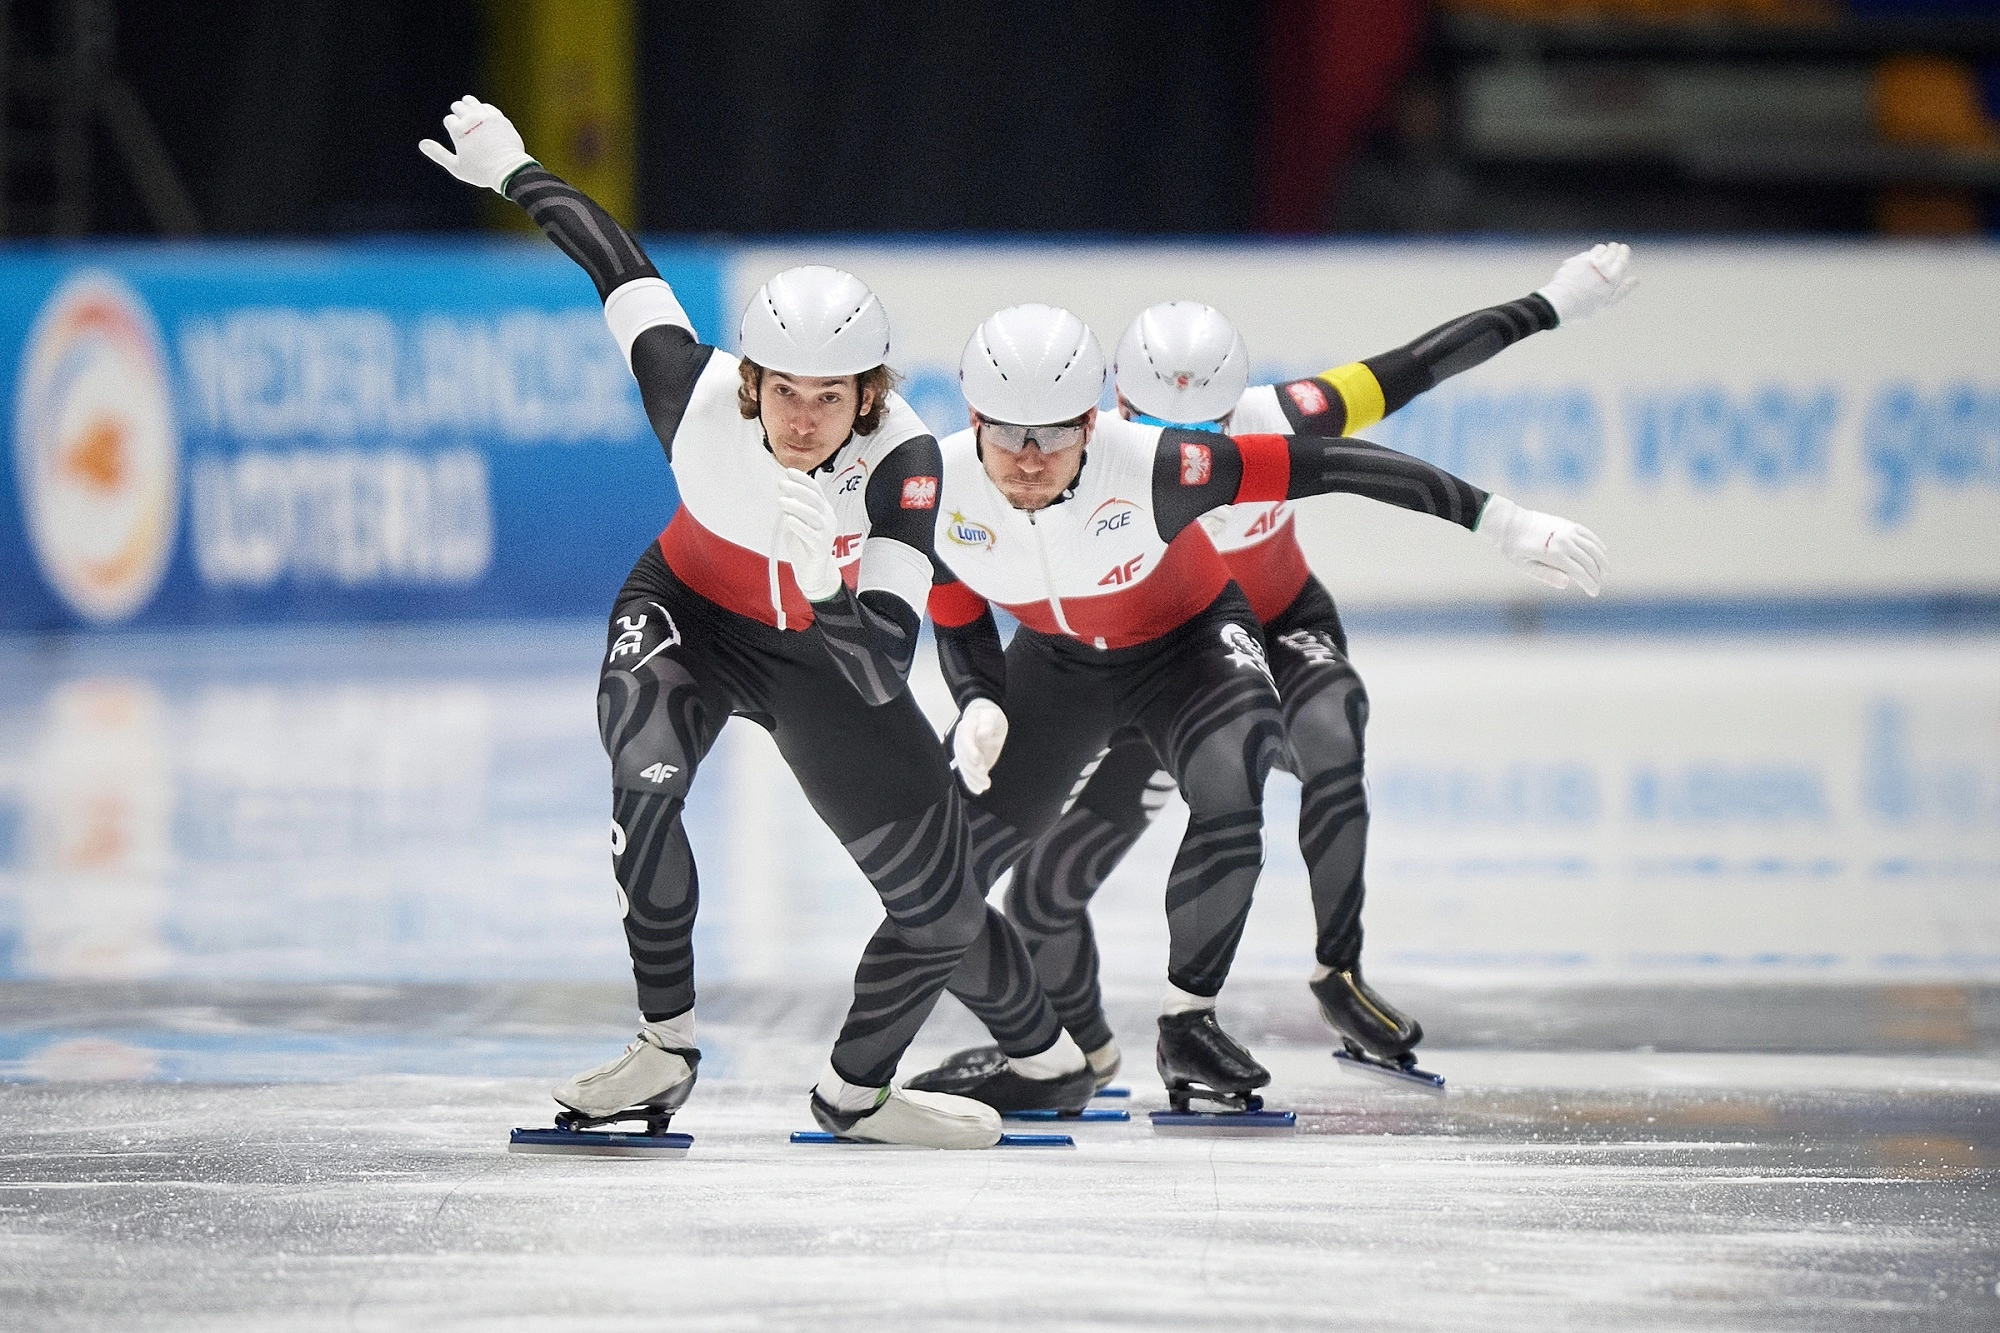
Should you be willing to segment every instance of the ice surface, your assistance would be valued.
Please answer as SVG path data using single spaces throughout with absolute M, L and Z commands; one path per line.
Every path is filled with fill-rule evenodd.
M 1304 987 L 1310 928 L 1292 782 L 1273 782 L 1267 872 L 1222 1015 L 1274 1070 L 1271 1104 L 1299 1112 L 1299 1134 L 1282 1140 L 1154 1138 L 1142 1112 L 1164 1105 L 1147 1057 L 1165 938 L 1158 897 L 1180 816 L 1167 815 L 1102 894 L 1097 917 L 1134 1122 L 1077 1127 L 1073 1154 L 852 1153 L 787 1145 L 844 1006 L 846 981 L 878 908 L 757 731 L 736 723 L 703 771 L 688 816 L 705 878 L 698 938 L 703 1083 L 676 1123 L 697 1145 L 678 1163 L 509 1157 L 506 1130 L 548 1119 L 550 1083 L 617 1050 L 635 1020 L 607 856 L 608 790 L 591 707 L 598 626 L 560 625 L 117 636 L 0 645 L 0 1328 L 800 1327 L 1965 1328 L 2000 1324 L 2000 640 L 1757 642 L 1391 639 L 1357 645 L 1371 693 L 1370 977 L 1428 1027 L 1423 1062 L 1451 1080 L 1441 1101 L 1340 1075 Z M 981 1036 L 947 1001 L 905 1072 Z

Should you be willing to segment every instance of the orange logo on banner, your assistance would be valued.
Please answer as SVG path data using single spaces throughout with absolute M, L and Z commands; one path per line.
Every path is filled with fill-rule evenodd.
M 164 357 L 150 313 L 137 295 L 109 273 L 84 272 L 64 283 L 45 303 L 29 338 L 17 374 L 15 448 L 25 525 L 38 563 L 51 586 L 81 616 L 107 624 L 128 619 L 150 600 L 166 570 L 176 535 L 179 500 L 179 447 Z

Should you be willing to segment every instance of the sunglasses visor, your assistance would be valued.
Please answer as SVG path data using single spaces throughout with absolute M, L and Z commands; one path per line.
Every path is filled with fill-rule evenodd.
M 1075 447 L 1084 443 L 1086 427 L 1083 422 L 1077 421 L 1048 425 L 1019 425 L 987 420 L 981 422 L 980 439 L 983 444 L 997 447 L 1008 453 L 1020 453 L 1031 440 L 1042 453 L 1052 453 Z

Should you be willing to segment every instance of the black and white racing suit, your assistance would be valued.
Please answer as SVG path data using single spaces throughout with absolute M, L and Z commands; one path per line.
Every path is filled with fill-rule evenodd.
M 1010 727 L 988 791 L 971 801 L 977 880 L 988 886 L 1055 822 L 1085 772 L 1119 732 L 1135 732 L 1181 788 L 1191 814 L 1167 887 L 1171 984 L 1196 996 L 1215 996 L 1227 977 L 1262 861 L 1262 794 L 1265 778 L 1284 750 L 1284 717 L 1256 617 L 1197 519 L 1218 506 L 1348 491 L 1474 527 L 1486 494 L 1432 465 L 1364 441 L 1267 434 L 1237 436 L 1141 425 L 1100 413 L 1076 482 L 1058 503 L 1032 513 L 1014 509 L 983 472 L 973 431 L 944 440 L 937 551 L 955 578 L 932 589 L 930 604 L 946 675 L 960 707 L 982 695 L 1004 708 Z M 997 650 L 990 605 L 1002 606 L 1022 622 L 1003 656 Z
M 1308 566 L 1296 534 L 1292 503 L 1283 499 L 1236 504 L 1202 515 L 1203 525 L 1261 624 L 1266 652 L 1283 708 L 1286 742 L 1280 764 L 1302 782 L 1297 841 L 1307 867 L 1316 927 L 1315 960 L 1338 972 L 1360 962 L 1369 812 L 1364 781 L 1364 739 L 1370 705 L 1333 598 Z M 1070 806 L 1017 866 L 1006 897 L 1007 914 L 1028 941 L 1039 975 L 1066 1027 L 1086 1051 L 1113 1039 L 1101 1002 L 1098 953 L 1087 912 L 1088 903 L 1166 802 L 1175 784 L 1143 734 L 1121 731 Z M 1392 351 L 1279 385 L 1251 386 L 1218 427 L 1225 434 L 1272 432 L 1338 436 L 1367 428 L 1450 376 L 1469 369 L 1530 334 L 1557 327 L 1556 312 L 1539 294 L 1461 316 Z
M 884 1086 L 951 975 L 1010 1055 L 1036 1054 L 1061 1035 L 1022 943 L 971 875 L 964 809 L 932 728 L 904 686 L 933 578 L 932 532 L 942 473 L 937 443 L 913 411 L 894 394 L 876 431 L 851 437 L 813 474 L 840 522 L 835 550 L 845 581 L 830 599 L 808 603 L 780 552 L 779 466 L 757 421 L 738 411 L 739 360 L 699 341 L 674 295 L 632 237 L 584 195 L 537 165 L 512 175 L 505 191 L 592 277 L 680 487 L 681 508 L 637 562 L 612 607 L 598 694 L 598 726 L 613 767 L 613 853 L 641 1012 L 655 1022 L 692 1009 L 697 875 L 681 812 L 701 762 L 730 716 L 747 717 L 770 732 L 812 804 L 880 894 L 887 916 L 866 947 L 856 976 L 855 997 L 831 1058 L 837 1074 L 858 1086 Z

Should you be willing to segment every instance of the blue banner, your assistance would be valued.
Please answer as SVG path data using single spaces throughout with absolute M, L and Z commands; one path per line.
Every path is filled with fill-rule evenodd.
M 77 247 L 0 253 L 0 395 L 10 465 L 0 470 L 0 630 L 571 614 L 600 611 L 678 502 L 670 472 L 587 277 L 547 245 L 393 243 L 338 246 Z M 651 254 L 705 339 L 720 334 L 723 266 L 719 250 L 662 246 Z

